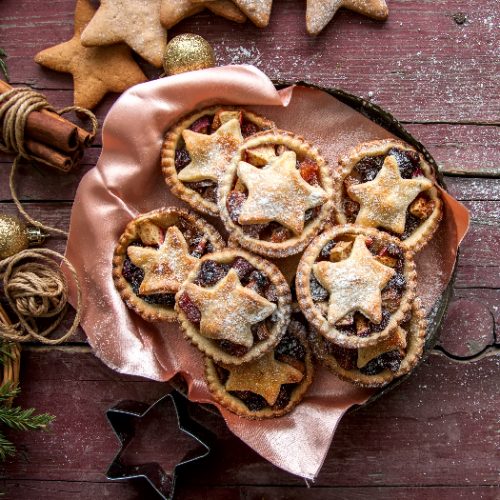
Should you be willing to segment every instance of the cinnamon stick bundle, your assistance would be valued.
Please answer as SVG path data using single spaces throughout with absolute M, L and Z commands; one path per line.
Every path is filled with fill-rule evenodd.
M 83 155 L 83 149 L 91 144 L 93 138 L 89 132 L 57 114 L 46 109 L 34 111 L 27 116 L 25 127 L 25 147 L 31 154 L 40 158 L 55 168 L 67 172 L 80 161 Z M 14 88 L 0 79 L 0 94 L 7 92 Z M 2 124 L 0 122 L 0 134 Z

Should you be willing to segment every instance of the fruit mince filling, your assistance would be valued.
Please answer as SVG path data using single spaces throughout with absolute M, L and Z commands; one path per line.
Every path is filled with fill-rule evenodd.
M 175 294 L 165 293 L 143 295 L 139 294 L 139 289 L 144 277 L 144 271 L 140 268 L 134 265 L 127 255 L 126 255 L 122 270 L 123 277 L 131 286 L 135 294 L 141 299 L 150 304 L 173 307 L 175 303 Z M 206 254 L 214 251 L 212 243 L 183 217 L 179 217 L 176 224 L 181 231 L 189 247 L 190 254 L 194 257 L 199 258 Z M 130 243 L 130 246 L 138 246 L 142 247 L 149 246 L 153 248 L 158 248 L 158 245 L 146 245 L 142 240 L 137 240 Z
M 396 158 L 402 179 L 410 179 L 424 175 L 420 165 L 420 158 L 418 152 L 392 148 L 385 155 L 371 156 L 367 156 L 360 160 L 345 179 L 343 185 L 343 204 L 344 212 L 349 223 L 354 223 L 358 214 L 360 207 L 358 203 L 350 198 L 348 192 L 348 188 L 352 185 L 373 181 L 381 169 L 386 157 L 391 155 Z M 403 233 L 395 235 L 402 239 L 408 238 L 415 230 L 419 226 L 430 216 L 434 208 L 434 202 L 430 199 L 426 193 L 421 193 L 410 205 L 407 211 L 405 229 Z
M 206 135 L 212 134 L 222 124 L 219 113 L 213 115 L 205 115 L 197 119 L 190 125 L 189 130 Z M 186 186 L 200 194 L 205 199 L 214 203 L 217 203 L 217 184 L 211 180 L 203 180 L 196 182 L 185 182 Z M 190 155 L 186 148 L 184 140 L 180 138 L 175 151 L 175 166 L 177 173 L 187 166 L 191 161 Z M 260 131 L 259 127 L 252 122 L 246 119 L 242 112 L 234 112 L 235 117 L 238 117 L 240 121 L 242 134 L 244 138 L 254 134 Z
M 252 238 L 275 243 L 280 243 L 286 241 L 294 236 L 292 232 L 278 222 L 271 222 L 263 224 L 258 224 L 240 225 L 238 221 L 243 203 L 245 202 L 248 196 L 248 191 L 245 185 L 238 179 L 236 179 L 226 201 L 226 206 L 231 220 L 242 228 L 243 232 Z M 258 168 L 262 168 L 269 162 L 267 161 L 289 149 L 282 145 L 267 144 L 255 148 L 247 149 L 243 160 Z M 300 171 L 302 178 L 311 185 L 320 186 L 320 172 L 318 164 L 308 157 L 298 157 L 296 164 L 296 168 Z M 321 207 L 316 207 L 306 211 L 304 221 L 306 225 L 318 216 Z
M 406 288 L 406 280 L 404 274 L 404 254 L 400 247 L 394 243 L 389 243 L 370 237 L 366 237 L 366 246 L 379 262 L 397 271 L 382 291 L 382 319 L 379 325 L 368 320 L 361 312 L 356 312 L 346 315 L 334 324 L 337 329 L 344 333 L 361 337 L 366 337 L 374 333 L 379 332 L 386 328 L 392 314 L 398 310 L 404 292 Z M 324 245 L 315 262 L 324 261 L 336 262 L 349 258 L 355 235 L 343 234 L 329 241 Z M 312 273 L 310 279 L 310 288 L 313 301 L 318 304 L 324 304 L 328 301 L 329 293 L 318 281 Z M 326 318 L 327 307 L 322 307 L 323 312 Z
M 305 338 L 306 333 L 306 329 L 303 318 L 292 319 L 285 335 L 275 349 L 274 354 L 276 360 L 289 364 L 300 371 L 305 374 L 306 370 L 306 350 L 300 338 Z M 258 411 L 268 408 L 275 410 L 280 410 L 287 407 L 290 401 L 293 391 L 299 384 L 297 383 L 281 385 L 280 391 L 277 399 L 274 405 L 270 406 L 263 397 L 250 391 L 229 391 L 229 393 L 242 401 L 250 411 Z M 217 375 L 222 385 L 226 384 L 229 374 L 227 370 L 216 364 Z M 295 333 L 300 331 L 300 337 Z
M 262 272 L 257 269 L 245 259 L 241 257 L 237 257 L 230 263 L 222 263 L 211 260 L 207 260 L 202 263 L 199 273 L 194 282 L 197 285 L 203 287 L 211 287 L 217 284 L 220 280 L 226 276 L 230 269 L 235 269 L 242 285 L 253 290 L 271 302 L 278 303 L 278 294 L 275 286 Z M 180 308 L 184 311 L 189 321 L 199 326 L 201 315 L 199 310 L 191 300 L 187 294 L 183 294 L 178 303 Z M 260 322 L 252 326 L 252 332 L 254 339 L 254 343 L 266 340 L 270 335 L 270 331 L 275 321 L 274 315 L 271 316 Z M 213 340 L 222 350 L 231 355 L 242 357 L 250 350 L 244 346 L 225 340 Z

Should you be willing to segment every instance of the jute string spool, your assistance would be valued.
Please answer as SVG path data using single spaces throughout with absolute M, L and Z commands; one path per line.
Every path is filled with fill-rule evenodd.
M 71 263 L 60 253 L 47 249 L 28 249 L 0 261 L 0 280 L 3 286 L 3 291 L 11 310 L 17 316 L 17 321 L 9 322 L 4 310 L 0 323 L 0 335 L 4 340 L 16 342 L 37 341 L 46 344 L 59 344 L 68 339 L 77 329 L 81 315 L 81 291 L 76 272 Z M 21 88 L 8 91 L 0 95 L 0 121 L 2 125 L 2 137 L 0 143 L 0 150 L 17 155 L 12 165 L 9 182 L 12 197 L 19 211 L 29 223 L 48 232 L 67 236 L 67 232 L 55 227 L 47 226 L 31 217 L 23 208 L 18 198 L 15 183 L 15 175 L 19 161 L 23 158 L 34 161 L 50 164 L 28 152 L 24 146 L 24 133 L 27 117 L 31 112 L 46 109 L 53 110 L 43 95 L 26 88 Z M 68 288 L 66 280 L 58 265 L 59 260 L 64 262 L 74 279 L 77 291 L 76 315 L 69 329 L 57 338 L 47 338 L 61 323 L 67 310 Z M 92 137 L 97 131 L 98 123 L 94 114 L 88 110 L 76 106 L 72 106 L 59 111 L 58 114 L 74 111 L 86 114 L 92 122 Z M 38 325 L 40 320 L 49 322 L 41 331 Z

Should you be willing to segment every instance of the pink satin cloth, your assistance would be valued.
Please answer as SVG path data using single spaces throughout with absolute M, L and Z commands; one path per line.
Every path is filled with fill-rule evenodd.
M 318 146 L 331 165 L 335 166 L 340 153 L 362 141 L 390 137 L 390 133 L 324 92 L 303 87 L 291 87 L 278 92 L 265 74 L 250 66 L 228 66 L 177 75 L 138 85 L 122 95 L 109 112 L 103 126 L 103 150 L 97 165 L 84 177 L 77 192 L 71 218 L 70 233 L 66 255 L 78 272 L 83 295 L 82 326 L 95 353 L 106 365 L 119 372 L 167 382 L 178 372 L 187 380 L 189 400 L 217 405 L 230 430 L 262 456 L 280 468 L 305 478 L 314 479 L 320 470 L 340 419 L 351 406 L 364 402 L 374 393 L 341 381 L 325 370 L 317 368 L 314 382 L 304 400 L 291 414 L 277 419 L 254 421 L 236 416 L 215 403 L 204 381 L 202 355 L 184 339 L 178 325 L 174 323 L 150 324 L 126 308 L 114 286 L 111 273 L 113 251 L 117 241 L 129 220 L 138 214 L 167 205 L 185 206 L 166 187 L 160 170 L 160 151 L 165 132 L 182 115 L 194 109 L 215 104 L 245 105 L 275 121 L 279 127 L 299 134 Z M 442 292 L 451 275 L 461 234 L 455 223 L 455 217 L 449 204 L 438 238 L 419 257 L 421 292 L 429 309 Z M 299 257 L 277 262 L 290 280 Z M 226 235 L 219 222 L 212 218 L 213 223 Z M 75 303 L 75 288 L 71 292 L 71 303 Z M 452 210 L 465 211 L 461 205 Z

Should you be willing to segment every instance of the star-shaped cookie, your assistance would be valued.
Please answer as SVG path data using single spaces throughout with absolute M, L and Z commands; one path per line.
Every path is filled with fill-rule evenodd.
M 351 186 L 348 190 L 349 196 L 360 204 L 360 209 L 355 222 L 361 225 L 373 227 L 381 227 L 399 234 L 404 232 L 406 220 L 406 214 L 408 207 L 421 191 L 430 189 L 433 185 L 431 181 L 424 177 L 418 177 L 414 179 L 405 179 L 401 177 L 397 161 L 394 156 L 388 156 L 385 160 L 382 168 L 374 180 L 361 184 Z
M 231 269 L 226 276 L 211 288 L 204 288 L 189 282 L 185 287 L 185 291 L 201 312 L 200 332 L 203 336 L 214 339 L 225 340 L 250 348 L 254 343 L 251 326 L 262 321 L 275 311 L 276 305 L 272 303 L 251 289 L 242 286 L 235 270 Z
M 253 361 L 235 366 L 224 365 L 229 372 L 229 376 L 224 387 L 228 391 L 250 391 L 263 397 L 267 402 L 271 406 L 275 404 L 279 394 L 282 384 L 298 383 L 302 380 L 304 376 L 302 372 L 288 364 L 276 360 L 272 351 Z
M 321 187 L 311 185 L 304 180 L 296 167 L 296 154 L 292 151 L 286 151 L 272 160 L 264 168 L 257 168 L 246 162 L 240 160 L 237 171 L 238 176 L 248 189 L 248 198 L 244 203 L 238 220 L 239 224 L 258 224 L 276 221 L 296 234 L 300 234 L 304 230 L 305 211 L 320 205 L 327 201 L 327 194 Z
M 206 8 L 210 10 L 215 14 L 236 22 L 244 22 L 246 17 L 237 6 L 233 4 L 230 0 L 200 0 L 196 1 L 190 0 L 165 0 L 161 3 L 160 16 L 161 25 L 169 29 L 185 18 L 197 14 Z
M 140 268 L 144 271 L 144 278 L 140 286 L 139 291 L 140 295 L 145 295 L 161 293 L 176 293 L 181 285 L 185 280 L 187 276 L 198 260 L 190 255 L 188 245 L 180 230 L 176 226 L 172 226 L 167 229 L 164 240 L 158 249 L 147 247 L 129 246 L 127 250 L 128 255 L 133 264 Z
M 156 67 L 161 67 L 167 40 L 165 30 L 160 22 L 160 7 L 162 0 L 101 0 L 100 6 L 91 21 L 82 33 L 81 38 L 83 46 L 98 46 L 114 44 L 120 42 L 124 42 L 142 57 Z
M 269 23 L 272 6 L 272 0 L 232 0 L 245 15 L 258 27 L 266 27 Z
M 339 8 L 343 7 L 361 14 L 372 18 L 376 20 L 385 20 L 388 15 L 388 9 L 385 0 L 307 0 L 306 21 L 307 32 L 312 35 L 318 35 L 331 20 Z
M 147 81 L 146 77 L 133 59 L 130 49 L 122 44 L 105 47 L 86 48 L 81 44 L 80 35 L 93 16 L 96 11 L 88 0 L 77 0 L 74 23 L 74 36 L 67 42 L 51 47 L 40 52 L 35 57 L 35 62 L 41 65 L 57 71 L 72 73 L 74 82 L 74 104 L 86 108 L 94 108 L 107 92 L 122 92 L 136 84 Z
M 209 135 L 199 133 L 189 130 L 184 130 L 182 134 L 186 147 L 191 159 L 190 163 L 178 173 L 178 179 L 183 182 L 194 182 L 209 179 L 217 182 L 225 171 L 232 157 L 240 145 L 243 141 L 243 137 L 241 133 L 240 124 L 237 119 L 231 119 L 219 127 L 213 134 Z
M 348 258 L 335 263 L 324 261 L 314 264 L 313 273 L 322 286 L 329 291 L 328 321 L 332 325 L 351 312 L 359 311 L 374 323 L 379 324 L 382 318 L 382 304 L 381 291 L 397 271 L 379 263 L 366 246 L 365 237 L 361 235 L 356 237 L 351 253 Z

